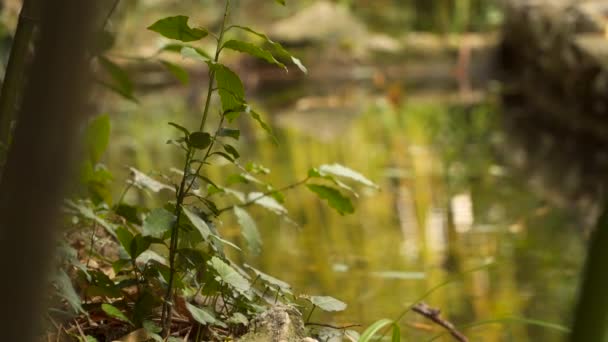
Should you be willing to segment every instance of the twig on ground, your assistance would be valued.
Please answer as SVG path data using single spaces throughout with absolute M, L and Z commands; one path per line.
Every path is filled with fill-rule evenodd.
M 446 329 L 457 341 L 462 342 L 469 342 L 468 338 L 456 329 L 452 323 L 440 317 L 441 310 L 433 308 L 422 302 L 416 304 L 412 307 L 412 311 L 417 313 L 432 321 L 438 325 Z
M 75 322 L 77 329 L 83 339 L 83 341 L 86 341 L 87 339 L 85 334 L 84 333 L 84 332 L 80 326 L 80 325 L 77 320 L 73 321 Z
M 318 326 L 332 328 L 338 330 L 342 330 L 354 327 L 359 327 L 362 325 L 358 324 L 354 324 L 343 326 L 336 326 L 328 324 L 308 322 L 304 324 L 307 325 Z

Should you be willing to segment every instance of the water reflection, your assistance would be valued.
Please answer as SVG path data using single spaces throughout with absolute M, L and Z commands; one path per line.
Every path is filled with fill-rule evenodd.
M 497 107 L 489 104 L 467 107 L 410 99 L 400 106 L 392 106 L 381 94 L 362 97 L 359 115 L 349 115 L 341 108 L 326 108 L 332 102 L 289 108 L 274 119 L 281 144 L 277 147 L 260 132 L 242 123 L 244 153 L 273 171 L 266 179 L 279 187 L 302 178 L 310 167 L 332 162 L 342 163 L 367 175 L 381 186 L 381 191 L 363 192 L 356 202 L 357 213 L 342 217 L 329 209 L 304 189 L 296 189 L 287 194 L 287 205 L 291 217 L 300 227 L 257 209 L 252 210 L 264 237 L 264 250 L 259 257 L 240 255 L 235 257 L 289 282 L 301 293 L 336 296 L 350 304 L 346 312 L 331 316 L 316 311 L 311 321 L 333 321 L 337 324 L 359 323 L 366 325 L 382 317 L 392 318 L 431 288 L 450 279 L 456 280 L 432 293 L 426 300 L 458 325 L 509 317 L 526 317 L 567 325 L 583 251 L 583 240 L 578 218 L 565 210 L 556 209 L 529 189 L 527 176 L 504 165 L 495 145 L 491 143 L 500 132 L 495 126 L 500 121 Z M 147 171 L 163 171 L 176 164 L 170 149 L 155 138 L 143 143 L 128 138 L 149 130 L 167 138 L 172 134 L 164 125 L 167 106 L 150 99 L 139 110 L 159 119 L 133 122 L 129 116 L 117 117 L 115 134 L 127 141 L 110 154 L 114 170 L 126 163 Z M 476 326 L 465 331 L 472 341 L 553 341 L 561 338 L 561 333 L 512 321 Z M 423 341 L 443 331 L 409 312 L 402 321 L 402 334 L 412 340 Z M 239 242 L 239 229 L 230 217 L 224 217 L 222 229 L 227 238 Z M 176 105 L 172 120 L 189 120 L 189 115 Z M 227 166 L 208 175 L 213 179 L 221 179 L 232 170 Z M 494 265 L 471 273 L 465 272 L 489 262 Z M 260 134 L 256 143 L 251 137 Z

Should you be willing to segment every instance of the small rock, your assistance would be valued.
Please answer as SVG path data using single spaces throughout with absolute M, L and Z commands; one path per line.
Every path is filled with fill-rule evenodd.
M 239 342 L 319 342 L 305 336 L 304 322 L 300 313 L 296 308 L 286 305 L 280 304 L 272 307 L 255 318 L 251 321 L 250 332 L 238 339 Z

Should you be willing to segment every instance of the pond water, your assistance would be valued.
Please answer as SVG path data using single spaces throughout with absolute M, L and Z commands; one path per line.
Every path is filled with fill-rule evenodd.
M 500 111 L 489 98 L 476 105 L 453 105 L 449 101 L 409 98 L 396 105 L 381 94 L 371 94 L 362 87 L 356 95 L 358 107 L 335 105 L 339 100 L 323 97 L 311 97 L 283 107 L 275 102 L 273 121 L 279 142 L 278 147 L 260 130 L 241 122 L 243 162 L 254 161 L 270 169 L 272 173 L 261 178 L 281 187 L 304 178 L 309 168 L 336 162 L 360 171 L 379 185 L 380 191 L 356 188 L 361 195 L 355 201 L 356 213 L 342 217 L 322 203 L 304 187 L 285 192 L 289 216 L 297 225 L 258 208 L 250 208 L 264 238 L 264 250 L 259 256 L 243 254 L 233 256 L 292 284 L 297 293 L 334 296 L 348 303 L 348 309 L 342 313 L 330 315 L 314 311 L 311 322 L 332 322 L 337 325 L 361 324 L 365 326 L 380 318 L 395 318 L 413 302 L 426 295 L 424 301 L 437 308 L 458 327 L 483 322 L 463 331 L 474 341 L 554 341 L 563 338 L 563 332 L 536 325 L 524 324 L 523 319 L 559 324 L 568 324 L 584 250 L 584 234 L 577 216 L 565 209 L 553 207 L 550 198 L 544 198 L 532 191 L 526 173 L 512 169 L 502 161 L 507 138 L 500 128 Z M 140 107 L 127 109 L 115 118 L 116 150 L 110 151 L 109 161 L 112 169 L 120 170 L 120 165 L 129 164 L 149 172 L 162 171 L 179 164 L 179 158 L 164 141 L 174 134 L 165 122 L 197 120 L 179 104 L 168 105 L 163 95 L 143 99 Z M 402 334 L 410 340 L 425 341 L 442 332 L 440 328 L 408 311 L 402 320 Z M 239 229 L 231 217 L 222 217 L 222 233 L 229 239 L 240 243 Z M 218 180 L 238 171 L 227 165 L 208 174 L 209 178 Z M 264 95 L 258 95 L 258 101 L 262 106 Z M 430 294 L 427 291 L 448 282 Z
M 263 236 L 264 246 L 261 255 L 240 254 L 231 256 L 292 284 L 296 293 L 333 296 L 348 303 L 347 311 L 330 315 L 315 310 L 309 321 L 341 325 L 360 324 L 364 327 L 381 318 L 397 318 L 409 306 L 422 298 L 474 341 L 558 341 L 565 336 L 558 325 L 568 325 L 585 249 L 584 222 L 572 209 L 555 206 L 550 195 L 560 189 L 544 192 L 531 185 L 531 173 L 511 167 L 507 161 L 513 159 L 509 135 L 501 129 L 501 111 L 492 95 L 483 95 L 481 101 L 454 101 L 458 93 L 447 96 L 416 96 L 414 90 L 400 84 L 378 90 L 375 77 L 343 85 L 320 81 L 318 76 L 314 82 L 283 85 L 254 94 L 254 105 L 265 110 L 279 140 L 278 146 L 262 131 L 246 120 L 240 120 L 242 165 L 252 160 L 272 170 L 269 175 L 259 176 L 279 188 L 305 178 L 309 168 L 338 162 L 362 173 L 379 185 L 379 190 L 357 188 L 356 213 L 342 217 L 322 203 L 306 188 L 296 188 L 285 193 L 290 220 L 282 219 L 261 208 L 249 207 Z M 108 105 L 114 121 L 113 138 L 107 161 L 118 180 L 127 178 L 126 164 L 149 173 L 164 172 L 181 163 L 180 154 L 164 142 L 175 134 L 168 121 L 197 125 L 198 115 L 187 92 L 170 89 L 142 96 L 140 105 Z M 426 341 L 445 331 L 412 312 L 406 312 L 401 321 L 401 334 L 409 341 Z M 222 216 L 220 230 L 227 239 L 242 244 L 238 227 L 230 215 Z M 227 165 L 209 171 L 207 176 L 221 184 L 225 176 L 239 171 Z M 131 193 L 126 201 L 155 201 L 141 194 Z M 450 341 L 449 335 L 438 339 Z

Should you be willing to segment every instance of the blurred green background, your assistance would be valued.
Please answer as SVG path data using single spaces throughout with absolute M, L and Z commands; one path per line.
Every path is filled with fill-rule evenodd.
M 516 321 L 518 317 L 568 325 L 584 249 L 584 220 L 570 206 L 557 206 L 551 196 L 560 196 L 537 184 L 525 168 L 515 168 L 509 161 L 520 151 L 502 128 L 502 113 L 491 69 L 491 53 L 502 17 L 499 4 L 488 0 L 387 0 L 289 1 L 285 8 L 270 0 L 235 0 L 231 15 L 234 21 L 266 31 L 294 50 L 311 71 L 307 77 L 292 69 L 288 75 L 230 53 L 225 61 L 241 73 L 249 93 L 274 127 L 280 144 L 276 147 L 263 132 L 245 122 L 239 122 L 243 135 L 239 144 L 244 160 L 262 164 L 273 172 L 264 178 L 279 187 L 303 178 L 310 167 L 337 162 L 361 172 L 380 185 L 381 190 L 364 192 L 356 202 L 356 214 L 341 217 L 303 189 L 289 191 L 286 204 L 296 225 L 254 208 L 253 212 L 265 240 L 261 256 L 234 255 L 268 273 L 290 282 L 299 293 L 334 296 L 350 304 L 347 311 L 330 317 L 316 311 L 311 321 L 367 325 L 382 317 L 392 318 L 432 287 L 454 277 L 459 279 L 425 299 L 458 326 L 499 319 L 464 330 L 472 341 L 556 341 L 564 337 L 558 332 Z M 188 14 L 193 22 L 212 30 L 218 25 L 222 2 L 214 0 L 132 0 L 121 2 L 109 25 L 116 34 L 116 46 L 107 56 L 129 68 L 136 83 L 137 104 L 100 90 L 92 114 L 109 113 L 113 119 L 112 141 L 105 161 L 115 176 L 115 197 L 122 191 L 130 165 L 154 175 L 180 164 L 179 155 L 165 142 L 175 135 L 167 121 L 196 124 L 201 113 L 206 70 L 179 58 L 174 61 L 189 67 L 190 83 L 182 86 L 157 64 L 132 59 L 151 55 L 163 42 L 145 28 L 161 16 Z M 402 333 L 408 340 L 425 341 L 443 330 L 411 312 L 403 318 Z M 225 236 L 239 243 L 239 227 L 227 218 L 220 229 Z M 7 29 L 14 25 L 15 6 L 8 0 L 2 13 Z M 219 179 L 235 171 L 229 165 L 209 170 L 210 179 Z M 127 202 L 158 200 L 141 193 L 130 192 Z M 491 266 L 466 274 L 467 270 L 487 264 Z

